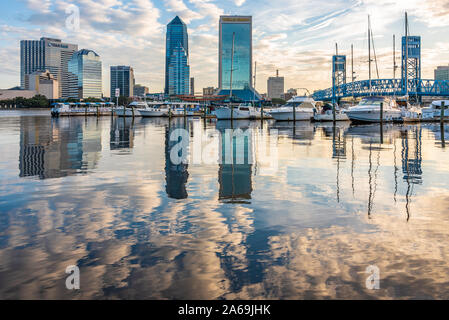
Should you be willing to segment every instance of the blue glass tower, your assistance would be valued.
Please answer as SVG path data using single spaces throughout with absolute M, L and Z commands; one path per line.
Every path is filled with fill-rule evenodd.
M 168 92 L 169 95 L 180 95 L 189 94 L 189 85 L 190 73 L 189 66 L 187 63 L 187 54 L 184 48 L 178 45 L 173 51 L 168 68 L 169 81 Z
M 224 95 L 229 95 L 231 87 L 231 66 L 232 68 L 232 95 L 244 101 L 260 100 L 260 96 L 252 87 L 252 16 L 221 16 L 219 26 L 219 84 L 220 90 L 219 94 Z M 232 50 L 233 36 L 234 38 L 234 53 Z
M 165 81 L 165 93 L 170 95 L 170 87 L 172 90 L 173 94 L 189 94 L 189 73 L 188 58 L 189 54 L 188 47 L 188 39 L 187 28 L 184 22 L 177 16 L 167 25 L 166 42 L 166 58 Z M 171 79 L 170 74 L 177 75 L 176 79 Z M 176 62 L 172 62 L 172 58 L 176 60 Z M 174 69 L 172 68 L 177 68 L 177 73 Z M 173 72 L 169 71 L 171 67 Z M 178 65 L 183 62 L 182 66 Z M 181 56 L 185 55 L 185 59 Z M 183 72 L 179 72 L 182 68 Z M 187 82 L 187 86 L 183 85 Z M 182 76 L 186 79 L 180 77 Z
M 91 50 L 83 49 L 74 53 L 68 64 L 69 82 L 69 97 L 72 98 L 82 99 L 89 98 L 102 98 L 102 63 L 98 54 Z

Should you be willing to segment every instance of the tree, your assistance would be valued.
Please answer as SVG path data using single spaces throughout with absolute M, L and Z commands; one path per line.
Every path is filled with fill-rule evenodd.
M 118 102 L 119 106 L 127 106 L 133 101 L 132 98 L 124 96 L 120 96 L 118 99 Z

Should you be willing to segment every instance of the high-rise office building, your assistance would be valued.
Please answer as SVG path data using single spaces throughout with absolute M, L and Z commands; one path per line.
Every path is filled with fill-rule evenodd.
M 447 66 L 438 66 L 434 71 L 434 79 L 437 80 L 449 80 L 449 65 Z
M 102 64 L 99 55 L 92 50 L 82 49 L 82 50 L 75 52 L 69 62 L 68 66 L 70 85 L 69 97 L 78 99 L 93 98 L 102 98 Z
M 21 88 L 26 89 L 30 88 L 26 76 L 36 71 L 42 71 L 49 70 L 52 75 L 58 80 L 59 86 L 59 97 L 66 98 L 68 97 L 69 88 L 68 69 L 68 63 L 72 56 L 78 49 L 78 45 L 64 43 L 58 39 L 44 38 L 44 37 L 39 40 L 22 40 L 20 43 L 21 79 Z
M 268 98 L 270 99 L 277 98 L 281 98 L 281 97 L 284 93 L 284 77 L 279 77 L 279 73 L 277 69 L 276 76 L 277 77 L 269 77 L 267 81 L 267 88 Z
M 166 40 L 166 55 L 165 78 L 165 94 L 189 94 L 189 81 L 190 69 L 188 63 L 189 53 L 187 28 L 184 22 L 177 16 L 167 25 Z M 182 66 L 178 64 L 182 62 Z
M 110 66 L 110 96 L 111 98 L 115 97 L 115 91 L 118 87 L 120 90 L 120 96 L 130 97 L 134 96 L 134 88 L 135 82 L 133 68 L 129 66 Z
M 221 16 L 219 23 L 219 74 L 218 81 L 221 95 L 229 95 L 231 87 L 231 67 L 232 69 L 232 88 L 233 96 L 236 96 L 242 100 L 249 101 L 249 100 L 260 99 L 260 95 L 252 89 L 252 16 Z
M 189 66 L 187 63 L 188 56 L 183 47 L 179 46 L 173 50 L 173 54 L 170 58 L 169 71 L 169 80 L 168 95 L 180 95 L 189 94 Z

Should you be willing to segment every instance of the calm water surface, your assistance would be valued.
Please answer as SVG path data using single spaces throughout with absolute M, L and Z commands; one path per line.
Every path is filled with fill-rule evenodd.
M 196 135 L 224 131 L 232 127 L 229 122 L 173 119 L 149 119 L 73 118 L 51 119 L 46 112 L 0 111 L 0 298 L 75 299 L 196 299 L 409 298 L 449 298 L 449 152 L 444 148 L 439 124 L 384 126 L 382 144 L 379 126 L 359 126 L 303 123 L 283 124 L 240 121 L 232 124 L 234 128 L 251 128 L 267 134 L 253 146 L 253 164 L 237 164 L 191 163 L 174 165 L 169 158 L 174 144 L 169 138 L 172 131 L 182 127 L 188 130 L 192 144 Z M 70 265 L 78 265 L 81 273 L 81 290 L 71 292 L 65 288 L 66 268 Z M 380 290 L 366 290 L 366 267 L 376 265 L 380 271 Z M 276 168 L 264 166 L 259 149 L 269 140 L 276 153 Z M 217 139 L 208 151 L 211 159 L 223 152 L 223 146 Z

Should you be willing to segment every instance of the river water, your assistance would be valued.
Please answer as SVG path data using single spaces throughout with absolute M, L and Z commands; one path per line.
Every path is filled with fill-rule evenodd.
M 190 119 L 128 119 L 84 117 L 52 119 L 46 111 L 0 111 L 0 299 L 336 299 L 449 298 L 449 156 L 439 124 L 403 125 L 376 125 L 352 126 L 348 123 L 330 124 L 257 122 Z M 68 290 L 66 267 L 78 266 L 80 273 L 80 290 Z M 226 133 L 246 132 L 242 140 L 226 140 Z

